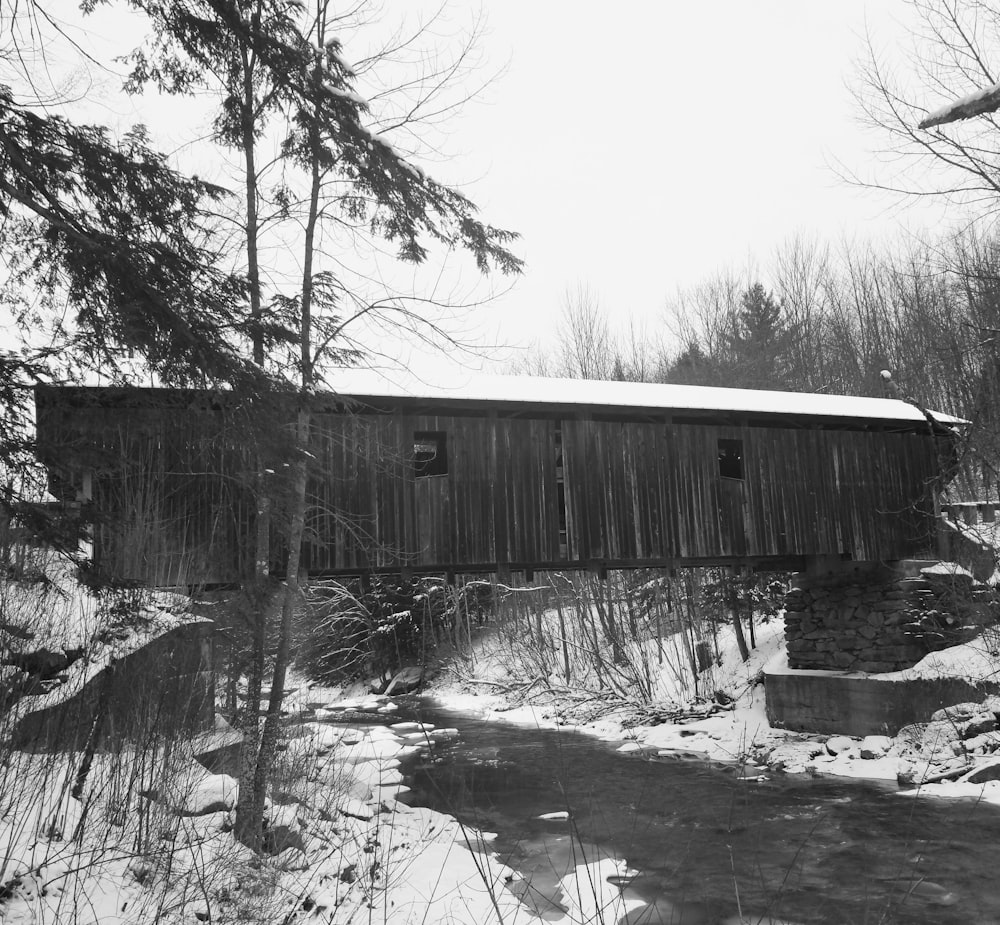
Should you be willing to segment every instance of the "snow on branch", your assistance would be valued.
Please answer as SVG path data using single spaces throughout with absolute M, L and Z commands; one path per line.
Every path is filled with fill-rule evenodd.
M 981 114 L 995 112 L 1000 106 L 1000 82 L 987 88 L 976 91 L 950 103 L 928 114 L 917 126 L 921 129 L 926 129 L 939 125 L 970 118 Z

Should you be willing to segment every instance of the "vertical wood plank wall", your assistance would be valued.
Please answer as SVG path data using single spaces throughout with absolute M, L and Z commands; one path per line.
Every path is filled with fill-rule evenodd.
M 939 469 L 935 440 L 926 434 L 683 423 L 669 418 L 642 420 L 505 416 L 481 412 L 464 415 L 317 414 L 305 565 L 312 571 L 434 566 L 444 568 L 573 563 L 845 554 L 859 560 L 903 558 L 920 549 L 932 527 L 931 485 Z M 245 565 L 242 540 L 253 532 L 247 456 L 220 428 L 212 412 L 168 416 L 154 408 L 108 409 L 96 405 L 82 410 L 39 410 L 39 438 L 66 467 L 95 471 L 95 499 L 111 516 L 96 528 L 97 553 L 123 576 L 167 584 L 184 576 L 221 581 Z M 446 435 L 447 472 L 418 477 L 412 457 L 415 433 Z M 742 441 L 742 479 L 720 475 L 719 439 Z M 560 551 L 557 457 L 561 445 L 567 530 L 566 548 Z

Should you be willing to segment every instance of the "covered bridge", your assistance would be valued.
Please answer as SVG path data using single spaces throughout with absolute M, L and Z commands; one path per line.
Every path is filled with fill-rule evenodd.
M 348 371 L 334 381 L 338 392 L 316 397 L 306 566 L 311 574 L 335 575 L 385 571 L 491 572 L 725 564 L 798 570 L 816 557 L 879 562 L 921 556 L 933 548 L 935 500 L 952 447 L 954 418 L 926 415 L 900 400 L 685 386 L 515 377 L 479 377 L 447 389 Z M 281 423 L 268 428 L 269 444 L 231 393 L 194 390 L 39 387 L 36 394 L 39 457 L 49 469 L 52 492 L 69 503 L 93 504 L 94 560 L 109 575 L 162 585 L 231 582 L 248 569 L 253 537 L 255 474 L 266 464 L 266 480 L 280 486 Z

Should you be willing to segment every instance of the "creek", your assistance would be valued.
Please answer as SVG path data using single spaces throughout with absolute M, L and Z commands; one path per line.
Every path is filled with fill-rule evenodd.
M 975 801 L 901 797 L 894 786 L 845 779 L 766 774 L 766 779 L 750 779 L 735 765 L 618 753 L 615 744 L 577 733 L 479 719 L 424 701 L 414 712 L 422 721 L 460 729 L 458 738 L 441 742 L 407 768 L 408 802 L 449 813 L 467 825 L 498 834 L 490 848 L 532 884 L 522 901 L 547 918 L 560 919 L 564 908 L 558 882 L 563 873 L 600 855 L 624 859 L 635 876 L 620 882 L 628 897 L 644 899 L 646 909 L 619 920 L 617 925 L 668 922 L 684 925 L 727 921 L 742 911 L 747 922 L 934 924 L 1000 923 L 1000 808 Z M 567 811 L 569 819 L 542 820 L 539 815 Z

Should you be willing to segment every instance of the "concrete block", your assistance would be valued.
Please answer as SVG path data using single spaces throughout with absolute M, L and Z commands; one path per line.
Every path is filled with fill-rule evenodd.
M 922 679 L 911 681 L 881 680 L 877 677 L 846 677 L 836 672 L 799 674 L 793 671 L 769 673 L 765 671 L 766 708 L 769 721 L 775 727 L 801 731 L 862 737 L 868 735 L 893 735 L 905 725 L 927 722 L 934 711 L 951 704 L 983 699 L 986 694 L 1000 694 L 1000 683 L 984 682 L 977 686 L 960 679 Z

